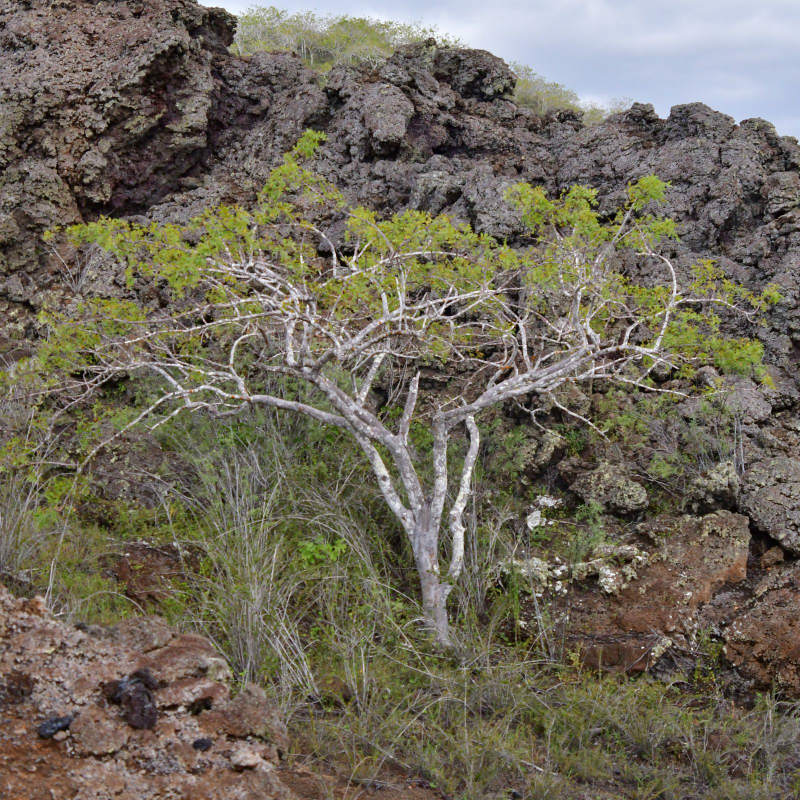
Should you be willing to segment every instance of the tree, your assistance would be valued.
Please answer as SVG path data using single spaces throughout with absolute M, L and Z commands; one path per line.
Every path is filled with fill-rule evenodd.
M 147 373 L 158 378 L 160 393 L 135 421 L 154 418 L 153 425 L 185 410 L 237 415 L 250 406 L 265 406 L 305 415 L 348 432 L 364 452 L 383 497 L 409 539 L 420 581 L 424 618 L 442 646 L 451 642 L 446 603 L 464 562 L 464 510 L 470 496 L 480 442 L 477 418 L 484 410 L 513 399 L 528 398 L 533 412 L 565 385 L 593 380 L 658 390 L 650 377 L 656 367 L 681 367 L 712 358 L 722 343 L 740 370 L 752 369 L 762 354 L 751 341 L 725 339 L 710 305 L 743 303 L 757 310 L 769 302 L 730 283 L 707 261 L 696 266 L 690 294 L 682 293 L 672 261 L 655 250 L 660 239 L 675 236 L 675 224 L 648 211 L 664 195 L 665 183 L 648 176 L 629 186 L 627 203 L 609 223 L 600 221 L 593 190 L 577 186 L 553 201 L 539 188 L 519 184 L 507 195 L 530 233 L 529 247 L 517 250 L 444 217 L 408 210 L 381 221 L 368 209 L 348 207 L 341 194 L 307 166 L 322 135 L 308 132 L 272 174 L 254 209 L 223 207 L 209 210 L 186 226 L 107 219 L 69 229 L 76 244 L 97 243 L 125 263 L 132 282 L 141 274 L 167 283 L 172 299 L 165 307 L 149 308 L 136 301 L 89 300 L 66 318 L 53 319 L 53 336 L 40 355 L 42 370 L 57 368 L 84 389 L 124 375 Z M 622 252 L 662 269 L 664 282 L 642 287 L 622 271 L 618 255 Z M 348 230 L 342 243 L 331 242 L 319 219 L 345 216 Z M 451 374 L 450 389 L 422 392 L 424 373 Z M 413 427 L 425 429 L 431 445 L 425 453 L 413 447 Z M 377 405 L 373 389 L 391 376 L 391 391 L 385 405 Z M 456 445 L 462 442 L 462 454 L 452 476 Z

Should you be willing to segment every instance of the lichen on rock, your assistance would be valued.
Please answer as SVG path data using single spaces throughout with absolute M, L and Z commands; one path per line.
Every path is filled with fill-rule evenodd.
M 588 503 L 596 503 L 607 511 L 624 515 L 640 511 L 647 507 L 648 497 L 645 487 L 628 477 L 623 467 L 603 461 L 595 468 L 578 476 L 570 485 L 570 489 Z

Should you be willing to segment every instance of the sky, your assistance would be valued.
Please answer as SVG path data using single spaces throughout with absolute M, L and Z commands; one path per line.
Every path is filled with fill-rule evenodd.
M 662 117 L 675 105 L 699 100 L 737 119 L 761 117 L 775 124 L 779 134 L 800 137 L 800 0 L 526 0 L 307 0 L 265 0 L 262 5 L 274 5 L 292 11 L 314 11 L 324 14 L 346 14 L 421 23 L 458 37 L 471 47 L 484 48 L 503 58 L 530 65 L 536 72 L 577 92 L 585 100 L 602 103 L 619 97 L 653 104 Z M 200 0 L 207 5 L 220 5 L 237 14 L 257 3 L 251 0 Z

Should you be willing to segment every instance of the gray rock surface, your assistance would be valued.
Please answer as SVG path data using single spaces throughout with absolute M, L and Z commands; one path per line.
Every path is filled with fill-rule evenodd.
M 688 506 L 694 513 L 734 508 L 740 492 L 740 480 L 733 461 L 725 461 L 716 465 L 692 481 L 688 489 L 686 501 Z
M 744 475 L 740 503 L 740 509 L 748 515 L 756 528 L 776 540 L 787 550 L 796 555 L 800 555 L 800 460 L 784 456 L 753 463 Z
M 0 221 L 0 309 L 6 320 L 0 348 L 11 352 L 33 333 L 33 314 L 48 297 L 68 290 L 59 261 L 39 239 L 44 228 L 112 213 L 186 218 L 209 202 L 251 199 L 276 161 L 307 126 L 323 130 L 330 136 L 320 154 L 319 169 L 348 190 L 353 199 L 386 211 L 410 206 L 449 214 L 513 241 L 522 229 L 502 197 L 505 187 L 522 179 L 544 184 L 555 192 L 577 181 L 599 188 L 602 208 L 612 208 L 629 180 L 653 172 L 671 182 L 668 210 L 680 222 L 682 262 L 700 254 L 715 256 L 733 276 L 757 286 L 773 279 L 783 286 L 787 300 L 772 314 L 764 336 L 772 360 L 788 367 L 795 357 L 791 338 L 800 332 L 797 297 L 800 238 L 800 147 L 763 120 L 736 121 L 699 103 L 675 107 L 666 121 L 641 104 L 588 129 L 572 111 L 541 117 L 510 102 L 514 77 L 504 62 L 484 51 L 439 48 L 432 40 L 403 49 L 377 69 L 338 66 L 322 81 L 291 55 L 260 53 L 246 60 L 227 52 L 235 20 L 226 11 L 202 8 L 190 0 L 97 4 L 88 0 L 62 0 L 55 21 L 49 0 L 0 1 Z M 114 291 L 106 276 L 102 291 Z
M 597 468 L 579 475 L 570 486 L 570 490 L 577 494 L 587 503 L 597 503 L 606 511 L 625 515 L 646 509 L 648 502 L 647 492 L 642 485 L 626 476 L 622 467 L 604 461 Z

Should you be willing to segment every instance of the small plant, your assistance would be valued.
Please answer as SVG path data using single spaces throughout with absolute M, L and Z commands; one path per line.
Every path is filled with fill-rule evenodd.
M 571 426 L 562 426 L 560 431 L 565 443 L 566 455 L 573 457 L 581 454 L 587 445 L 587 434 L 585 429 Z
M 298 545 L 298 554 L 304 566 L 308 567 L 318 565 L 330 564 L 337 561 L 348 549 L 347 541 L 339 537 L 330 542 L 320 535 L 316 535 L 313 539 L 301 541 Z
M 575 509 L 574 516 L 577 526 L 574 533 L 569 534 L 567 555 L 569 563 L 574 564 L 585 561 L 590 558 L 599 545 L 605 541 L 606 534 L 603 519 L 603 507 L 595 501 L 590 502 L 580 505 Z
M 722 666 L 724 651 L 724 643 L 706 630 L 701 630 L 697 635 L 696 644 L 698 656 L 692 675 L 693 682 L 698 690 L 712 692 L 718 690 L 719 674 Z

